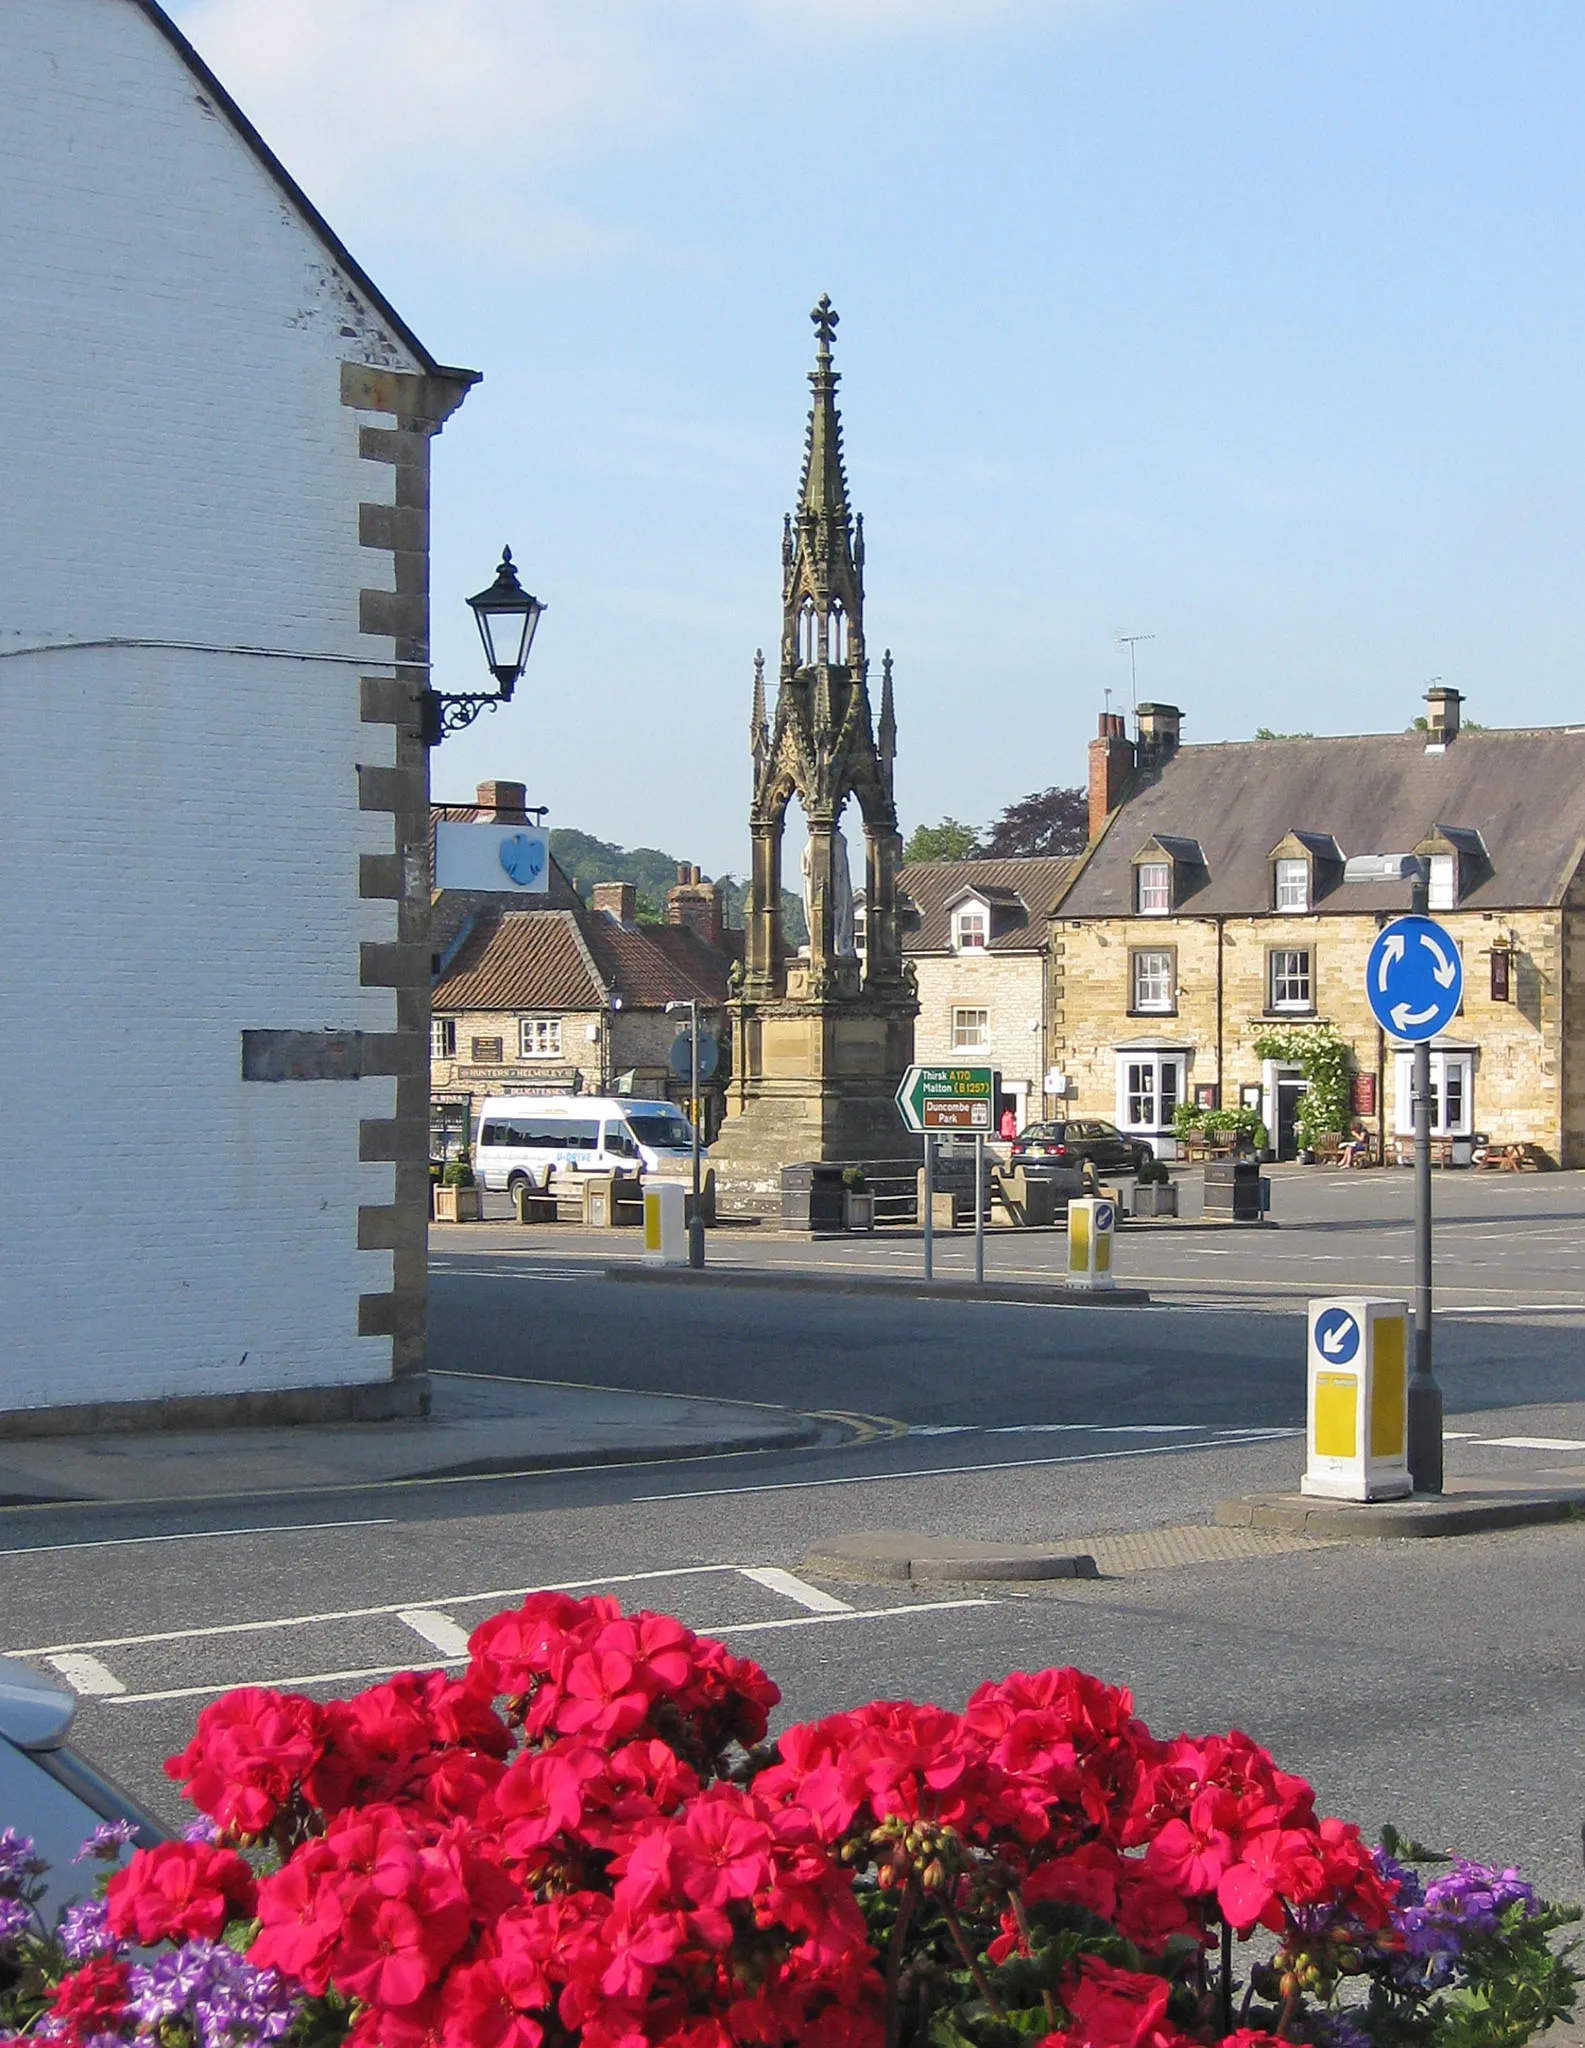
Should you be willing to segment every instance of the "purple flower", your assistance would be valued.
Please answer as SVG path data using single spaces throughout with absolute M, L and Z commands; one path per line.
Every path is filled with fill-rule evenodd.
M 0 1896 L 0 1950 L 13 1944 L 29 1931 L 33 1918 L 31 1909 L 24 1900 Z
M 123 1819 L 100 1822 L 73 1858 L 75 1864 L 92 1858 L 115 1862 L 121 1850 L 132 1843 L 137 1832 L 135 1823 Z
M 256 1968 L 226 1946 L 195 1939 L 146 1966 L 132 1966 L 129 2006 L 143 2024 L 155 2031 L 166 2019 L 183 2018 L 193 2028 L 201 2048 L 252 2048 L 252 2044 L 278 2041 L 291 2029 L 301 2000 L 274 1971 Z
M 116 1956 L 122 1949 L 110 1931 L 107 1907 L 101 1899 L 89 1899 L 75 1902 L 67 1907 L 59 1922 L 58 1939 L 68 1960 L 75 1966 L 100 1956 Z
M 0 1893 L 16 1894 L 40 1868 L 34 1852 L 35 1846 L 33 1840 L 8 1827 L 0 1835 Z
M 1333 2011 L 1321 2017 L 1315 2027 L 1313 2037 L 1319 2048 L 1373 2048 L 1372 2036 L 1356 2017 L 1345 2011 Z
M 200 1814 L 183 1829 L 181 1838 L 185 1841 L 211 1844 L 220 1841 L 221 1831 L 217 1823 L 207 1815 Z

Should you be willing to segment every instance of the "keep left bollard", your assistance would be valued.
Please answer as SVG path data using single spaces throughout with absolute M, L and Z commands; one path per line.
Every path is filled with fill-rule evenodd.
M 1403 1301 L 1353 1297 L 1310 1300 L 1308 1318 L 1307 1468 L 1300 1484 L 1303 1494 L 1362 1502 L 1405 1497 L 1413 1491 L 1407 1460 L 1407 1392 L 1408 1314 Z
M 644 1245 L 641 1262 L 655 1266 L 686 1266 L 688 1262 L 684 1186 L 679 1180 L 661 1180 L 644 1184 Z
M 1067 1207 L 1067 1237 L 1068 1253 L 1066 1282 L 1067 1288 L 1084 1291 L 1107 1291 L 1113 1289 L 1112 1246 L 1117 1206 L 1109 1199 L 1086 1197 L 1069 1200 Z

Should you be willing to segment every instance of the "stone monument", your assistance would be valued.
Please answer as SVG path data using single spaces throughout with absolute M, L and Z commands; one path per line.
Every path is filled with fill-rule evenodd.
M 912 1057 L 917 998 L 912 970 L 903 962 L 895 893 L 901 849 L 893 792 L 896 733 L 890 651 L 883 656 L 879 716 L 872 719 L 863 614 L 864 524 L 850 510 L 831 353 L 837 314 L 824 296 L 812 313 L 818 347 L 798 511 L 783 523 L 784 612 L 775 713 L 767 715 L 763 654 L 755 657 L 750 739 L 753 765 L 752 858 L 743 972 L 731 1002 L 733 1057 L 727 1120 L 710 1154 L 723 1206 L 770 1211 L 779 1204 L 781 1166 L 807 1162 L 862 1164 L 869 1174 L 914 1174 L 919 1149 L 895 1110 L 894 1093 Z M 809 833 L 802 863 L 808 946 L 789 958 L 781 918 L 783 836 L 788 804 L 798 797 Z M 862 825 L 864 848 L 863 953 L 856 948 L 853 891 L 840 819 L 851 798 Z

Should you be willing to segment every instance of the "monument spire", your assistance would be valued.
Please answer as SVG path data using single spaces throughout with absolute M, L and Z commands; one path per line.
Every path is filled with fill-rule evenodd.
M 839 374 L 832 367 L 832 339 L 840 318 L 824 293 L 810 315 L 817 334 L 816 368 L 808 375 L 813 394 L 806 440 L 806 453 L 800 491 L 801 519 L 839 523 L 845 538 L 849 517 L 840 417 L 835 400 Z

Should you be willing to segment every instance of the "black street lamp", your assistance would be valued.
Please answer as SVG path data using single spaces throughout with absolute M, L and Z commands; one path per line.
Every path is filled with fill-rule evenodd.
M 483 711 L 511 701 L 515 684 L 524 672 L 543 604 L 521 586 L 510 550 L 506 547 L 493 584 L 467 600 L 477 622 L 487 664 L 497 684 L 496 691 L 485 693 L 442 693 L 426 687 L 421 696 L 421 736 L 426 747 L 435 747 L 449 733 L 461 731 Z

